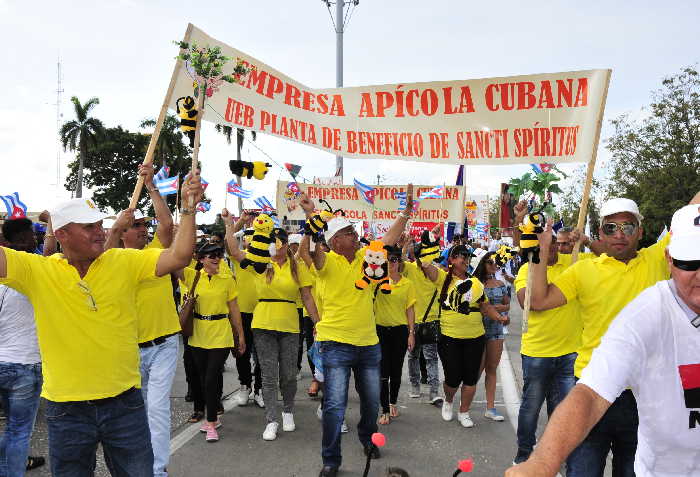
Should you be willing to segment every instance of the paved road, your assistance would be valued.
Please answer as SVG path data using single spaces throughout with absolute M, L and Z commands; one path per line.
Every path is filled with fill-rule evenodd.
M 316 416 L 317 401 L 307 397 L 305 391 L 310 381 L 310 373 L 305 363 L 298 389 L 295 416 L 298 430 L 291 433 L 280 432 L 278 439 L 272 442 L 263 441 L 261 435 L 265 425 L 264 412 L 251 403 L 245 407 L 235 407 L 230 399 L 224 402 L 228 410 L 222 417 L 221 441 L 209 445 L 194 426 L 185 422 L 191 411 L 191 404 L 183 401 L 186 388 L 182 366 L 178 368 L 172 396 L 173 453 L 169 473 L 175 477 L 196 475 L 209 476 L 255 476 L 278 477 L 316 476 L 321 465 L 320 452 L 320 423 Z M 517 448 L 512 419 L 499 423 L 484 419 L 485 399 L 482 380 L 471 413 L 476 425 L 471 429 L 462 428 L 456 420 L 449 422 L 442 421 L 439 409 L 427 403 L 427 388 L 422 399 L 412 399 L 407 396 L 408 386 L 403 385 L 399 398 L 401 416 L 380 430 L 388 437 L 382 459 L 374 461 L 370 475 L 381 476 L 388 465 L 404 467 L 413 476 L 451 476 L 457 461 L 466 457 L 474 460 L 474 475 L 499 476 L 510 464 Z M 521 311 L 514 305 L 511 314 L 512 322 L 506 344 L 510 357 L 499 370 L 499 381 L 497 389 L 497 406 L 503 414 L 508 415 L 503 395 L 504 387 L 519 390 L 522 384 L 519 353 Z M 355 429 L 359 413 L 359 403 L 353 389 L 350 394 L 347 417 L 351 432 L 343 436 L 343 462 L 341 476 L 362 476 L 364 458 Z M 40 412 L 32 442 L 33 455 L 47 455 L 47 447 L 45 417 Z M 239 387 L 233 359 L 229 359 L 224 377 L 224 394 L 234 393 Z M 36 477 L 50 475 L 46 467 L 27 474 Z M 510 403 L 517 413 L 517 394 L 513 398 L 511 390 Z M 99 463 L 97 475 L 108 475 L 103 465 Z M 408 383 L 406 368 L 403 382 Z

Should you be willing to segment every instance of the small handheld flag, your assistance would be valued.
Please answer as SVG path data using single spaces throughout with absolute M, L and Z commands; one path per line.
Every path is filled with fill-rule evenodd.
M 170 169 L 171 168 L 166 165 L 162 165 L 164 166 L 155 174 L 154 179 L 155 182 L 167 179 L 169 177 Z
M 155 182 L 155 185 L 159 192 L 161 196 L 165 196 L 177 193 L 178 189 L 179 181 L 179 176 L 174 176 Z
M 275 209 L 274 208 L 270 201 L 264 196 L 260 196 L 262 197 L 254 198 L 254 202 L 259 208 L 265 212 L 271 211 Z
M 439 198 L 441 199 L 445 197 L 445 187 L 443 186 L 439 186 L 429 190 L 431 191 L 424 192 L 419 196 L 418 200 L 421 200 L 429 198 Z
M 248 199 L 252 197 L 252 191 L 244 189 L 239 185 L 233 179 L 227 183 L 227 193 L 234 195 L 243 199 Z
M 360 182 L 356 179 L 354 179 L 354 185 L 357 190 L 364 201 L 370 204 L 374 204 L 376 190 L 372 187 L 364 184 Z
M 404 210 L 406 208 L 407 200 L 406 196 L 406 192 L 400 192 L 396 194 L 396 198 L 400 199 L 399 200 L 399 205 L 398 209 L 400 210 Z M 414 214 L 418 209 L 420 200 L 422 199 L 418 198 L 413 200 L 413 204 L 412 207 Z
M 301 169 L 301 166 L 299 165 L 288 163 L 284 163 L 285 168 L 287 169 L 292 177 L 292 178 L 296 179 L 296 177 L 299 173 Z
M 13 193 L 5 196 L 0 196 L 6 208 L 7 212 L 7 219 L 17 219 L 26 217 L 27 210 L 27 206 L 21 201 L 19 197 L 18 192 Z
M 211 209 L 211 205 L 209 202 L 203 201 L 205 202 L 199 202 L 196 207 L 198 211 L 205 212 L 209 211 Z
M 541 174 L 550 172 L 553 168 L 553 164 L 544 163 L 540 163 L 538 164 L 530 164 L 531 167 L 536 174 Z

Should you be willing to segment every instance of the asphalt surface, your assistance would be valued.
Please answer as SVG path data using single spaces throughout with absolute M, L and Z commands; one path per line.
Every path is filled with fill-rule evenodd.
M 261 436 L 265 426 L 264 410 L 250 402 L 246 407 L 237 407 L 231 399 L 223 401 L 227 410 L 223 417 L 219 443 L 206 443 L 196 426 L 186 422 L 193 405 L 184 401 L 186 386 L 182 362 L 178 367 L 172 394 L 172 455 L 168 473 L 174 477 L 198 475 L 205 476 L 263 476 L 276 477 L 317 476 L 321 465 L 320 449 L 321 427 L 315 411 L 320 402 L 305 395 L 311 376 L 305 360 L 298 385 L 295 415 L 297 430 L 289 433 L 279 431 L 277 440 L 271 442 L 263 441 Z M 494 422 L 484 418 L 485 402 L 483 379 L 480 384 L 470 413 L 476 427 L 469 429 L 461 427 L 457 420 L 445 422 L 441 419 L 440 409 L 427 403 L 428 388 L 424 385 L 422 399 L 410 399 L 406 365 L 398 404 L 401 415 L 388 426 L 379 426 L 388 439 L 380 460 L 373 461 L 369 476 L 383 476 L 389 466 L 403 467 L 412 476 L 451 476 L 459 459 L 473 458 L 475 476 L 500 476 L 511 463 L 516 451 L 515 424 L 507 417 L 505 422 Z M 343 463 L 339 476 L 362 476 L 365 458 L 357 438 L 356 426 L 359 419 L 359 402 L 351 382 L 346 418 L 351 432 L 342 436 Z M 515 378 L 515 388 L 522 389 L 522 377 L 519 352 L 521 310 L 513 303 L 506 345 Z M 42 405 L 31 444 L 31 454 L 47 456 L 47 440 L 46 423 Z M 239 389 L 234 360 L 230 357 L 224 375 L 224 395 L 230 395 Z M 502 383 L 511 369 L 501 366 L 495 405 L 504 416 L 508 415 L 504 401 Z M 26 474 L 35 477 L 51 475 L 46 466 Z M 109 475 L 99 454 L 97 476 Z M 540 429 L 545 425 L 546 415 L 542 412 Z M 0 432 L 4 427 L 4 421 L 0 421 Z M 517 410 L 517 401 L 510 408 Z

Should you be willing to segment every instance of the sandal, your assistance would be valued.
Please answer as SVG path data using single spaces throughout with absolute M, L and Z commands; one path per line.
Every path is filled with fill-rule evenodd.
M 200 421 L 204 418 L 204 412 L 200 411 L 196 411 L 189 417 L 188 422 L 191 423 L 196 423 Z
M 394 404 L 390 404 L 390 416 L 391 418 L 395 418 L 399 417 L 399 414 L 397 406 Z
M 311 383 L 307 392 L 308 396 L 313 398 L 318 397 L 319 391 L 320 386 L 318 381 L 314 378 Z
M 34 456 L 28 456 L 27 458 L 27 462 L 26 469 L 27 471 L 43 466 L 45 463 L 45 458 L 40 456 L 32 457 Z
M 380 417 L 378 423 L 381 425 L 386 425 L 390 424 L 391 420 L 390 415 L 389 413 L 382 413 Z

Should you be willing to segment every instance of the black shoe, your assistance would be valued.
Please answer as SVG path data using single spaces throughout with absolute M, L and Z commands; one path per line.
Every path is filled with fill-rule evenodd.
M 516 465 L 524 462 L 528 460 L 530 453 L 527 452 L 519 449 L 513 461 L 513 465 Z
M 187 393 L 184 398 L 185 402 L 192 402 L 194 401 L 193 396 L 189 393 Z
M 364 452 L 365 456 L 370 456 L 371 453 L 371 459 L 377 459 L 381 458 L 381 454 L 378 447 L 373 444 L 368 444 L 364 446 Z
M 26 469 L 27 471 L 43 466 L 45 463 L 45 458 L 40 456 L 28 456 L 27 461 Z
M 421 384 L 425 384 L 429 383 L 427 381 L 427 377 L 421 377 L 420 382 Z
M 319 477 L 336 477 L 338 472 L 338 469 L 334 467 L 328 466 L 324 466 L 321 470 L 319 474 Z

